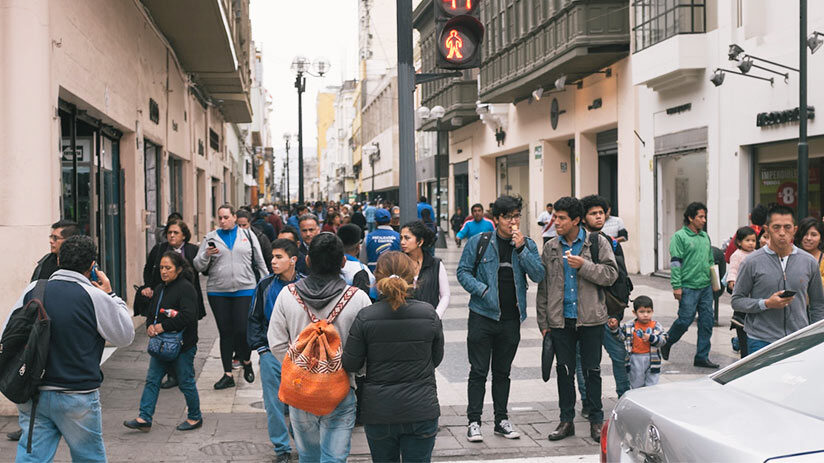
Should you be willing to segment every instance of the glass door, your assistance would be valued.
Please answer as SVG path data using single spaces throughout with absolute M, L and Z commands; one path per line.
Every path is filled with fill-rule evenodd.
M 114 291 L 121 296 L 125 294 L 125 271 L 122 258 L 121 205 L 121 195 L 122 187 L 121 182 L 119 152 L 119 140 L 103 134 L 100 138 L 100 150 L 98 158 L 98 182 L 99 188 L 98 203 L 99 207 L 96 215 L 98 219 L 98 238 L 101 266 L 110 278 Z

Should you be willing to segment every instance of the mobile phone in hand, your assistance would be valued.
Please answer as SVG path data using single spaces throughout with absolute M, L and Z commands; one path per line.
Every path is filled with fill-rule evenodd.
M 790 290 L 786 290 L 780 294 L 779 297 L 782 298 L 786 298 L 793 297 L 796 293 L 796 291 Z
M 98 282 L 98 278 L 97 274 L 98 268 L 97 264 L 95 263 L 92 268 L 90 275 L 90 281 L 94 282 Z
M 216 247 L 215 243 L 213 242 L 215 241 L 209 240 L 208 242 L 208 246 L 214 248 Z

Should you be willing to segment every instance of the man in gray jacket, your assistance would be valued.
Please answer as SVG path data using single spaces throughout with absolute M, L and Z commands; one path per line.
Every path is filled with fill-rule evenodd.
M 766 226 L 769 244 L 748 256 L 741 264 L 732 297 L 732 309 L 745 313 L 744 329 L 747 334 L 748 353 L 751 354 L 777 340 L 824 318 L 824 294 L 818 262 L 809 254 L 793 245 L 793 239 L 796 229 L 792 209 L 778 205 L 769 210 Z M 809 305 L 809 318 L 807 310 Z

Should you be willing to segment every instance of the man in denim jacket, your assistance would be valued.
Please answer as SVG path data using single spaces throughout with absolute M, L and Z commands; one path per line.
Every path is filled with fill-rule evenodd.
M 470 293 L 467 346 L 470 369 L 468 384 L 468 397 L 467 416 L 469 423 L 466 438 L 473 443 L 483 441 L 480 427 L 486 380 L 490 367 L 490 359 L 492 367 L 492 390 L 495 424 L 494 433 L 514 440 L 520 436 L 508 420 L 507 405 L 509 395 L 511 366 L 520 340 L 520 323 L 526 319 L 526 302 L 527 276 L 536 283 L 543 280 L 545 272 L 536 244 L 519 230 L 521 215 L 522 199 L 509 196 L 500 196 L 493 205 L 492 212 L 496 227 L 492 236 L 480 234 L 469 239 L 463 251 L 457 271 L 457 277 L 462 287 Z M 489 241 L 476 270 L 475 265 L 481 240 L 488 237 Z

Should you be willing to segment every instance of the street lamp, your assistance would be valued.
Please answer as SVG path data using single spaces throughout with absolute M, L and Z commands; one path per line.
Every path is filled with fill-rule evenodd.
M 327 59 L 320 58 L 312 62 L 306 57 L 298 55 L 292 61 L 291 69 L 296 72 L 296 78 L 294 86 L 297 90 L 298 96 L 298 161 L 299 175 L 298 179 L 299 183 L 298 200 L 299 204 L 304 202 L 303 140 L 302 119 L 302 95 L 305 90 L 305 79 L 304 74 L 308 74 L 317 77 L 321 77 L 327 72 L 331 65 Z M 311 72 L 309 68 L 313 68 L 315 73 Z
M 372 185 L 371 192 L 372 196 L 370 199 L 374 200 L 375 196 L 375 172 L 374 165 L 380 158 L 380 150 L 379 143 L 376 142 L 372 145 L 368 145 L 363 147 L 363 153 L 367 155 L 369 159 L 371 169 Z
M 283 133 L 283 139 L 285 143 L 286 155 L 285 163 L 286 185 L 286 190 L 287 206 L 291 203 L 290 189 L 289 166 L 289 155 L 290 143 L 292 135 L 288 133 Z

